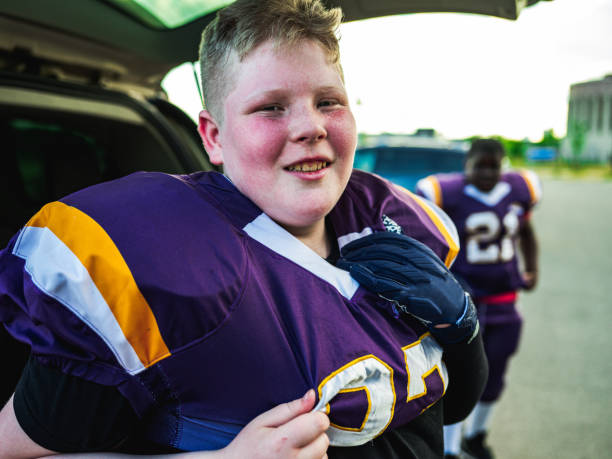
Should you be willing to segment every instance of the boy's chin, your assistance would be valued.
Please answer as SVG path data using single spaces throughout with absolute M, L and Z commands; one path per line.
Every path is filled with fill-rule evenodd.
M 473 180 L 472 183 L 477 189 L 483 192 L 490 192 L 497 185 L 498 181 L 499 180 Z
M 272 215 L 268 214 L 274 221 L 292 233 L 304 231 L 323 223 L 326 216 L 331 209 L 326 208 L 302 209 L 298 212 L 293 212 L 289 215 L 285 214 L 281 215 L 273 214 Z
M 299 231 L 301 229 L 307 229 L 315 226 L 324 220 L 326 215 L 325 214 L 319 215 L 320 214 L 314 215 L 308 214 L 310 215 L 305 216 L 289 218 L 281 218 L 279 219 L 273 218 L 275 221 L 285 228 Z
M 482 192 L 488 193 L 489 192 L 493 189 L 495 185 L 491 185 L 489 184 L 485 185 L 479 184 L 481 185 L 476 185 L 476 188 Z

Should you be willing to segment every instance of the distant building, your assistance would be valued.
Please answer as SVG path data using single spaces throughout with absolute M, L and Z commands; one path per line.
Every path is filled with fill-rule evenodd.
M 564 140 L 561 147 L 561 155 L 566 158 L 576 157 L 582 160 L 595 161 L 612 161 L 612 73 L 600 80 L 588 81 L 571 85 L 568 111 L 567 136 Z

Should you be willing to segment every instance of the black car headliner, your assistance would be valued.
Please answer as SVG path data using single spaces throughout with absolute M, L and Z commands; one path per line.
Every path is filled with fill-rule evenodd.
M 158 88 L 161 80 L 170 69 L 186 61 L 196 61 L 198 57 L 198 46 L 203 28 L 214 17 L 214 13 L 203 16 L 183 26 L 173 29 L 163 29 L 151 27 L 126 11 L 116 6 L 116 2 L 101 0 L 71 0 L 51 1 L 29 0 L 1 0 L 0 5 L 0 56 L 15 52 L 60 63 L 98 70 L 103 78 L 126 82 L 140 87 Z M 542 0 L 325 0 L 326 4 L 343 7 L 346 22 L 387 15 L 422 12 L 461 12 L 483 14 L 515 20 L 523 7 Z

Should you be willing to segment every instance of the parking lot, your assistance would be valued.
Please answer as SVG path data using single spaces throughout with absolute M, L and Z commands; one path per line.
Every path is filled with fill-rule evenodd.
M 520 351 L 511 364 L 507 389 L 503 396 L 493 422 L 491 442 L 499 459 L 532 458 L 612 458 L 612 358 L 612 231 L 612 182 L 549 180 L 544 180 L 544 200 L 534 214 L 534 223 L 538 232 L 541 252 L 540 283 L 536 292 L 521 295 L 521 303 L 525 325 Z

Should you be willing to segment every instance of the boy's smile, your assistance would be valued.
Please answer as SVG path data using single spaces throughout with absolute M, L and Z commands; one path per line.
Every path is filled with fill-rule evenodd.
M 304 40 L 292 46 L 275 47 L 272 42 L 265 42 L 253 50 L 241 61 L 234 55 L 228 63 L 229 69 L 225 72 L 231 80 L 224 104 L 224 118 L 221 125 L 215 122 L 207 111 L 202 113 L 200 128 L 212 163 L 224 165 L 224 172 L 240 190 L 273 219 L 297 236 L 309 231 L 324 231 L 324 218 L 334 206 L 344 190 L 351 173 L 356 140 L 356 128 L 339 68 L 330 62 L 322 47 L 314 41 Z
M 326 168 L 328 164 L 327 161 L 310 161 L 308 162 L 300 163 L 293 165 L 287 167 L 286 169 L 290 171 L 301 172 L 314 172 Z

